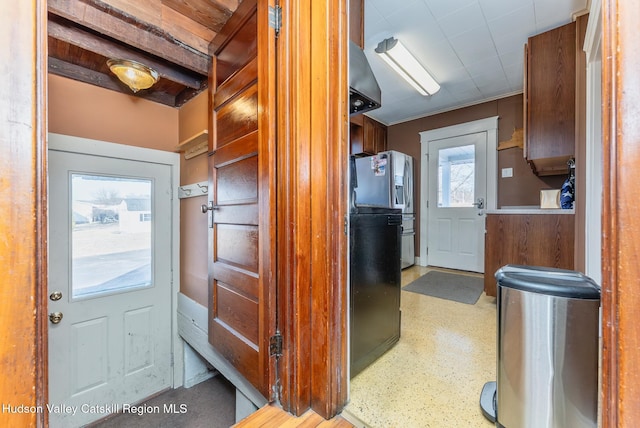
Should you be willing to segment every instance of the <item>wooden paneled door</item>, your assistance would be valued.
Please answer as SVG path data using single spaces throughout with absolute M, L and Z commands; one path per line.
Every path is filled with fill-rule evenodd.
M 211 137 L 209 159 L 209 288 L 209 342 L 228 360 L 267 398 L 271 400 L 275 375 L 275 359 L 269 356 L 269 340 L 275 333 L 275 185 L 275 121 L 274 66 L 275 32 L 268 24 L 268 2 L 260 0 L 244 0 L 228 23 L 213 41 L 209 49 L 213 58 L 210 76 Z

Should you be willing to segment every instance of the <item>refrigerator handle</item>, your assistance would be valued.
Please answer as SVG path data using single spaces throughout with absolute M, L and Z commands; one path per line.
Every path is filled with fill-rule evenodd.
M 357 170 L 356 166 L 355 157 L 352 155 L 349 160 L 350 164 L 350 193 L 349 197 L 350 205 L 350 211 L 355 210 L 356 204 L 356 196 L 357 198 L 356 188 L 358 187 L 357 178 Z
M 411 169 L 411 165 L 408 158 L 405 159 L 404 177 L 405 185 L 403 186 L 404 190 L 404 197 L 406 212 L 414 212 L 413 206 L 413 202 L 412 198 L 413 194 L 412 186 L 413 178 L 412 176 L 413 172 Z

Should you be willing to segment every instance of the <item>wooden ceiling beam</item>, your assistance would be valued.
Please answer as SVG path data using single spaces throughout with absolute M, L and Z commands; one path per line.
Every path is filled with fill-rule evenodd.
M 208 75 L 210 57 L 206 54 L 201 52 L 177 39 L 167 32 L 153 25 L 141 21 L 135 17 L 111 6 L 100 0 L 80 0 L 76 1 L 60 0 L 47 0 L 48 11 L 53 14 L 67 19 L 136 48 L 174 63 L 203 75 Z
M 180 107 L 192 99 L 201 92 L 187 87 L 182 91 L 175 96 L 175 107 Z M 203 85 L 208 86 L 206 81 L 205 81 Z
M 48 23 L 48 35 L 54 38 L 108 58 L 118 58 L 134 60 L 154 69 L 159 73 L 160 77 L 183 85 L 193 89 L 201 89 L 203 80 L 206 80 L 206 76 L 197 77 L 180 71 L 173 67 L 167 65 L 165 61 L 160 61 L 148 55 L 143 54 L 133 49 L 128 48 L 108 39 L 83 30 L 67 20 L 51 14 Z
M 131 95 L 134 95 L 129 92 L 126 87 L 119 83 L 115 77 L 66 62 L 57 58 L 48 57 L 48 71 L 53 74 L 79 81 L 104 88 Z M 164 92 L 153 91 L 149 92 L 140 91 L 134 96 L 173 107 L 175 107 L 175 97 Z
M 164 5 L 184 15 L 189 17 L 194 21 L 218 33 L 237 7 L 237 1 L 230 1 L 224 2 L 216 0 L 161 0 Z

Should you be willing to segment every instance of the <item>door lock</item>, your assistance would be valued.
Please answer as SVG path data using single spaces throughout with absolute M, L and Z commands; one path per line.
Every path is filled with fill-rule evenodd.
M 49 318 L 51 323 L 56 324 L 60 323 L 63 317 L 63 314 L 60 312 L 54 312 L 49 314 Z
M 471 204 L 479 209 L 483 209 L 484 207 L 484 199 L 482 198 L 477 198 L 477 202 L 473 203 Z
M 54 291 L 56 292 L 51 293 L 49 297 L 50 297 L 50 300 L 55 301 L 57 301 L 61 299 L 62 297 L 62 292 L 58 291 Z

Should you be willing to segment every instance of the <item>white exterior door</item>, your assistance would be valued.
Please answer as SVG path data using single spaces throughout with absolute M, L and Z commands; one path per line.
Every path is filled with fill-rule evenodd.
M 476 272 L 484 272 L 484 248 L 486 189 L 486 160 L 487 132 L 480 132 L 432 141 L 429 146 L 429 170 L 428 257 L 429 265 Z
M 172 352 L 172 253 L 172 234 L 171 167 L 167 165 L 101 156 L 49 150 L 49 340 L 49 399 L 50 425 L 55 428 L 80 426 L 107 416 L 173 385 Z

